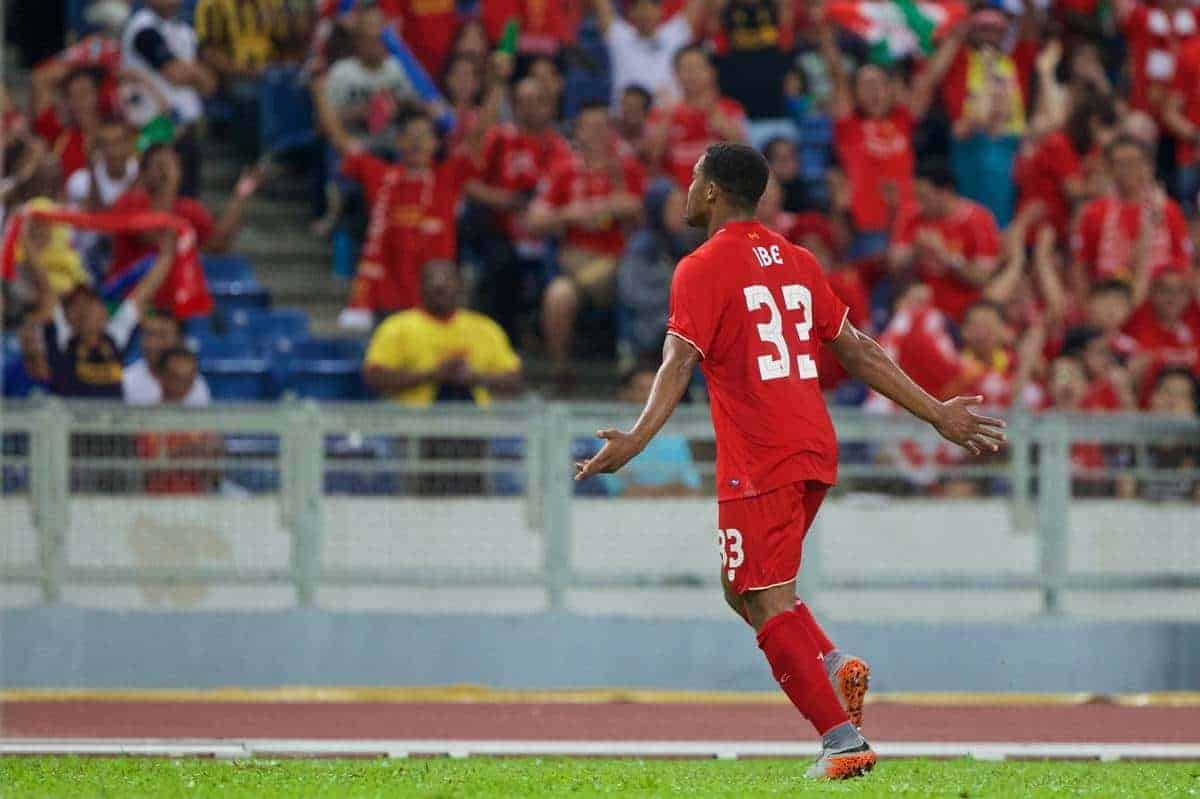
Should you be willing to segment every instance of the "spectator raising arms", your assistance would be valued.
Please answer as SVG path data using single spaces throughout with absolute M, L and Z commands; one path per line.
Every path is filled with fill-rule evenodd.
M 568 372 L 574 322 L 583 300 L 602 307 L 609 307 L 614 299 L 617 262 L 625 245 L 625 229 L 639 218 L 645 177 L 635 155 L 614 136 L 606 102 L 585 106 L 576 118 L 575 153 L 554 166 L 530 208 L 527 224 L 534 236 L 561 236 L 562 244 L 558 258 L 561 273 L 548 285 L 543 302 L 543 332 L 549 353 L 559 375 Z
M 913 128 L 926 114 L 932 101 L 937 77 L 945 71 L 946 64 L 935 61 L 919 75 L 906 102 L 896 99 L 895 82 L 881 66 L 868 63 L 859 67 L 851 80 L 844 70 L 842 53 L 837 48 L 833 27 L 818 6 L 816 20 L 820 51 L 834 88 L 832 111 L 836 152 L 849 186 L 850 219 L 856 232 L 866 236 L 886 236 L 894 223 L 897 209 L 911 205 L 914 167 Z M 951 51 L 945 48 L 938 56 L 943 62 L 949 59 Z M 857 251 L 872 249 L 865 241 L 860 241 Z
M 1016 36 L 1010 36 L 1011 20 L 1001 4 L 986 3 L 976 6 L 966 23 L 966 28 L 944 40 L 928 69 L 947 70 L 942 84 L 942 102 L 952 122 L 951 158 L 957 187 L 961 194 L 986 206 L 1000 225 L 1007 225 L 1014 213 L 1015 195 L 1012 173 L 1013 162 L 1027 128 L 1026 95 L 1038 50 L 1039 40 L 1032 0 L 1021 0 L 1025 7 Z M 1007 45 L 1015 37 L 1016 43 L 1010 53 Z
M 261 179 L 261 170 L 256 168 L 243 171 L 230 199 L 216 223 L 205 206 L 198 201 L 182 195 L 182 164 L 179 154 L 168 146 L 159 144 L 148 148 L 143 154 L 138 185 L 121 197 L 112 207 L 116 212 L 132 212 L 146 210 L 164 211 L 183 218 L 195 231 L 198 249 L 219 254 L 228 250 L 242 225 L 245 205 L 257 190 Z M 136 263 L 155 251 L 156 240 L 135 234 L 115 236 L 109 277 L 121 276 Z
M 38 86 L 56 73 L 52 71 L 35 72 L 34 104 L 36 116 L 33 123 L 33 130 L 45 143 L 59 163 L 61 174 L 67 176 L 87 166 L 89 143 L 97 133 L 103 116 L 100 91 L 104 74 L 95 68 L 80 66 L 72 69 L 63 76 L 56 86 Z M 61 98 L 61 103 L 54 102 L 56 97 Z
M 431 258 L 453 260 L 456 254 L 456 229 L 455 210 L 461 187 L 455 162 L 435 163 L 438 141 L 435 123 L 425 111 L 411 110 L 400 116 L 396 126 L 399 132 L 395 144 L 402 160 L 394 164 L 362 151 L 347 152 L 341 164 L 344 175 L 363 183 L 370 211 L 367 237 L 347 312 L 341 317 L 342 326 L 369 328 L 373 317 L 419 306 L 421 298 L 421 265 Z
M 487 317 L 460 307 L 462 289 L 456 265 L 450 261 L 433 260 L 422 268 L 422 289 L 424 306 L 394 314 L 376 329 L 367 351 L 363 368 L 364 380 L 372 391 L 408 406 L 425 406 L 442 401 L 472 401 L 481 407 L 490 404 L 492 391 L 511 395 L 520 389 L 521 363 L 500 326 Z
M 673 60 L 674 71 L 681 91 L 681 100 L 659 107 L 652 116 L 652 152 L 664 172 L 675 179 L 682 189 L 691 183 L 693 165 L 709 145 L 720 141 L 741 142 L 746 140 L 746 121 L 744 111 L 736 101 L 721 96 L 717 81 L 717 74 L 706 51 L 698 45 L 691 45 L 678 51 Z
M 111 319 L 101 298 L 87 286 L 78 286 L 60 301 L 43 278 L 40 288 L 40 302 L 34 316 L 43 326 L 44 345 L 50 372 L 50 383 L 53 393 L 67 397 L 121 398 L 123 355 L 146 307 L 167 274 L 174 259 L 175 239 L 173 232 L 159 234 L 156 244 L 157 254 L 153 265 L 131 291 Z
M 980 204 L 955 194 L 953 176 L 944 162 L 930 161 L 920 166 L 914 186 L 916 203 L 897 222 L 888 254 L 889 262 L 894 274 L 911 274 L 926 283 L 932 290 L 933 304 L 955 322 L 961 322 L 966 309 L 982 297 L 982 288 L 992 276 L 997 266 L 1000 246 L 999 232 L 991 213 Z
M 622 103 L 626 89 L 638 85 L 661 103 L 678 97 L 678 89 L 671 64 L 677 52 L 692 41 L 704 22 L 706 0 L 688 0 L 684 10 L 664 20 L 662 0 L 635 0 L 628 4 L 625 19 L 618 14 L 613 0 L 593 0 L 597 19 L 608 49 L 610 65 L 613 104 Z
M 203 111 L 202 98 L 212 94 L 217 87 L 216 75 L 198 58 L 196 35 L 190 25 L 176 19 L 183 6 L 182 0 L 147 0 L 146 5 L 130 18 L 122 38 L 122 67 L 140 72 L 153 88 L 166 99 L 172 116 L 182 134 L 175 143 L 182 157 L 183 171 L 181 193 L 187 196 L 196 196 L 200 187 L 200 152 L 195 126 Z

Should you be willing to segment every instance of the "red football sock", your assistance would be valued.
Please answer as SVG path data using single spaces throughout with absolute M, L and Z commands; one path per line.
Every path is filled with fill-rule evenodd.
M 795 611 L 804 623 L 806 629 L 822 655 L 827 655 L 837 648 L 818 624 L 807 606 L 798 599 L 795 606 Z
M 793 611 L 779 614 L 768 620 L 757 634 L 757 640 L 769 663 L 775 678 L 794 705 L 813 725 L 817 732 L 822 735 L 832 728 L 850 721 L 835 695 L 826 674 L 818 647 L 808 633 L 801 615 Z

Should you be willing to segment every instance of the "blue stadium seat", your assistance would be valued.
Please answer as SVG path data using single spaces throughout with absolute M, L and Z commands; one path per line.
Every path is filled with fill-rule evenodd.
M 209 281 L 243 281 L 255 279 L 253 267 L 245 257 L 238 255 L 222 255 L 202 254 L 200 258 L 205 275 Z
M 264 308 L 270 305 L 270 295 L 267 289 L 254 278 L 231 280 L 209 280 L 209 287 L 215 304 L 221 309 L 250 308 L 254 307 Z
M 365 344 L 354 339 L 324 339 L 314 338 L 295 341 L 291 351 L 282 362 L 280 383 L 284 391 L 292 392 L 302 397 L 330 400 L 347 400 L 364 399 L 368 396 L 361 377 L 361 367 Z
M 240 332 L 232 332 L 222 336 L 205 329 L 197 329 L 185 335 L 185 344 L 200 357 L 225 358 L 264 357 L 261 347 Z
M 214 399 L 221 400 L 263 400 L 275 398 L 278 394 L 267 359 L 261 356 L 223 357 L 201 355 L 200 360 L 200 368 L 208 383 Z
M 281 349 L 287 352 L 291 347 L 291 343 L 308 337 L 308 316 L 303 310 L 289 308 L 271 309 L 257 308 L 239 308 L 230 310 L 229 319 L 231 330 L 244 333 L 248 338 L 269 344 L 275 348 L 281 339 L 289 343 Z

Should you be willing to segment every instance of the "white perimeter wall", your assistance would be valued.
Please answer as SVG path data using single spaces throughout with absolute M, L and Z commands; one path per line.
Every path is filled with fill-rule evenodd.
M 826 503 L 805 552 L 827 576 L 850 577 L 946 572 L 976 574 L 1031 572 L 1036 567 L 1037 534 L 1016 530 L 1006 501 L 907 501 L 852 494 Z M 67 548 L 71 566 L 194 565 L 287 568 L 291 541 L 274 499 L 130 498 L 73 499 Z M 522 500 L 407 500 L 334 497 L 327 499 L 323 561 L 335 567 L 385 567 L 416 572 L 431 566 L 538 569 L 542 558 L 542 534 L 527 527 Z M 578 500 L 572 502 L 573 558 L 577 570 L 680 576 L 710 575 L 716 570 L 715 505 L 709 500 Z M 1163 572 L 1196 574 L 1200 569 L 1200 508 L 1190 505 L 1095 500 L 1073 503 L 1068 556 L 1071 570 L 1113 573 Z M 1039 610 L 1037 592 L 825 592 L 811 598 L 821 612 L 839 619 L 986 620 L 1027 616 Z M 321 588 L 317 604 L 331 610 L 503 613 L 537 612 L 546 606 L 541 589 L 399 588 Z M 293 589 L 285 586 L 65 587 L 64 600 L 80 606 L 127 609 L 269 609 L 293 605 Z M 728 613 L 715 588 L 678 588 L 629 591 L 573 591 L 568 598 L 570 610 L 588 614 L 719 618 Z M 1194 620 L 1200 616 L 1200 592 L 1068 592 L 1064 604 L 1070 613 L 1089 618 L 1142 618 Z M 38 551 L 27 502 L 21 498 L 0 499 L 0 564 L 35 563 Z M 37 586 L 0 584 L 0 608 L 38 603 Z

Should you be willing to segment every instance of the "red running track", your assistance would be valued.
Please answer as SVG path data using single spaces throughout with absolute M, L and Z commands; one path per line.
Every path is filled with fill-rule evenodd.
M 467 739 L 625 741 L 796 741 L 811 738 L 811 730 L 797 713 L 785 705 L 606 703 L 601 704 L 473 703 L 275 703 L 100 701 L 67 700 L 0 702 L 0 738 L 135 738 L 240 739 L 244 738 L 335 739 Z M 1128 707 L 1103 703 L 1070 706 L 968 707 L 886 704 L 868 705 L 864 730 L 874 740 L 898 742 L 999 742 L 1032 741 L 1055 743 L 1200 743 L 1200 712 L 1195 708 Z

